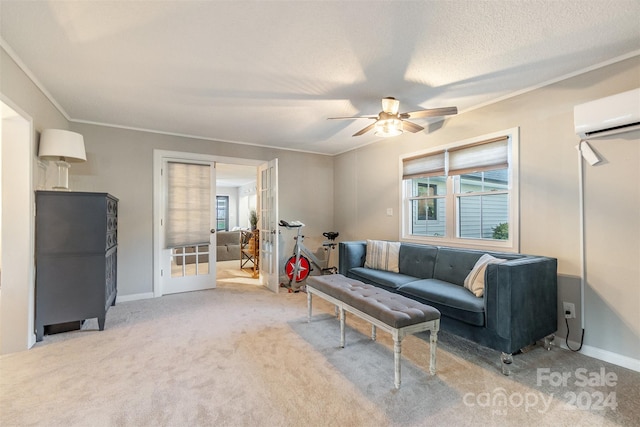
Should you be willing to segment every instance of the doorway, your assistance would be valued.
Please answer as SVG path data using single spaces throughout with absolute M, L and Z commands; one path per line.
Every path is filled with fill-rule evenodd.
M 234 231 L 240 236 L 240 229 L 248 229 L 251 210 L 257 210 L 257 182 L 258 167 L 266 162 L 255 160 L 160 150 L 154 150 L 154 242 L 154 296 L 158 297 L 165 294 L 163 279 L 167 277 L 167 265 L 166 260 L 173 257 L 183 258 L 182 265 L 186 263 L 188 257 L 196 264 L 201 260 L 205 259 L 212 264 L 207 266 L 208 284 L 210 288 L 215 287 L 215 276 L 216 270 L 214 260 L 218 261 L 218 255 L 219 249 L 215 242 L 223 239 L 222 233 Z M 185 162 L 208 162 L 214 166 L 215 193 L 212 198 L 211 216 L 212 220 L 211 225 L 212 237 L 209 248 L 201 248 L 202 245 L 195 244 L 193 253 L 182 253 L 168 254 L 164 238 L 165 229 L 166 195 L 166 178 L 163 174 L 163 164 L 168 158 Z M 224 231 L 218 230 L 217 217 L 225 217 Z M 217 196 L 230 196 L 224 203 L 219 204 Z M 199 249 L 205 249 L 207 257 L 203 257 Z M 224 208 L 228 211 L 224 213 L 217 212 L 219 208 Z M 240 270 L 240 259 L 235 261 Z M 255 197 L 248 197 L 252 191 Z
M 248 277 L 255 278 L 257 270 L 253 267 L 257 267 L 255 252 L 249 253 L 249 240 L 253 238 L 252 230 L 255 226 L 251 221 L 252 216 L 257 217 L 257 183 L 258 169 L 255 165 L 216 163 L 216 197 L 218 201 L 217 211 L 218 223 L 217 260 L 216 265 L 218 270 L 226 277 L 232 276 L 237 278 Z
M 34 326 L 34 297 L 35 291 L 34 280 L 35 276 L 34 255 L 34 197 L 32 176 L 34 155 L 33 130 L 32 119 L 8 102 L 0 99 L 0 105 L 2 116 L 0 134 L 0 171 L 2 178 L 0 188 L 0 224 L 1 229 L 0 250 L 0 354 L 9 353 L 28 349 L 35 343 Z

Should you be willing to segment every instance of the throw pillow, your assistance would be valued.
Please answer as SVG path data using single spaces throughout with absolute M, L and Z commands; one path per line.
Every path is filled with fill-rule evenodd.
M 367 240 L 367 247 L 366 252 L 365 267 L 375 269 L 389 271 L 399 273 L 399 258 L 400 242 L 393 242 L 373 240 Z
M 504 259 L 496 258 L 488 254 L 483 254 L 476 263 L 471 271 L 465 279 L 464 283 L 464 287 L 471 291 L 476 297 L 482 297 L 484 293 L 485 277 L 485 273 L 487 265 L 507 261 Z

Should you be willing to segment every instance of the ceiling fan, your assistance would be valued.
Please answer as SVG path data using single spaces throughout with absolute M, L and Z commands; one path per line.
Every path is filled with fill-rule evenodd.
M 353 136 L 359 136 L 375 128 L 375 135 L 384 137 L 395 136 L 407 131 L 414 133 L 418 132 L 424 129 L 423 127 L 407 120 L 411 118 L 417 118 L 436 117 L 457 114 L 457 107 L 447 107 L 441 108 L 420 110 L 411 112 L 399 113 L 399 100 L 392 97 L 386 97 L 382 99 L 382 111 L 376 115 L 345 117 L 332 117 L 328 119 L 334 120 L 357 119 L 363 118 L 375 120 L 374 122 L 354 134 Z

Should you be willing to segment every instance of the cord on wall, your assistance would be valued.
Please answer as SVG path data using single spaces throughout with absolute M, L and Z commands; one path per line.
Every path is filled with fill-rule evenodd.
M 576 352 L 580 351 L 583 345 L 583 343 L 585 330 L 583 327 L 579 347 L 576 349 L 572 349 L 569 344 L 569 338 L 570 332 L 569 327 L 568 318 L 565 317 L 565 321 L 567 329 L 567 333 L 565 341 L 568 349 L 574 352 Z

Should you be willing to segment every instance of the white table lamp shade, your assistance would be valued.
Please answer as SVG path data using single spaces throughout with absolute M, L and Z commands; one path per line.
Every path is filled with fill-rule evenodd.
M 58 168 L 58 184 L 54 186 L 54 190 L 69 191 L 68 180 L 68 171 L 70 166 L 69 162 L 82 162 L 86 161 L 86 155 L 83 136 L 77 133 L 65 130 L 57 129 L 44 129 L 41 134 L 39 150 L 39 158 L 50 160 L 55 160 Z
M 86 161 L 86 155 L 83 136 L 77 133 L 65 130 L 57 129 L 44 129 L 41 134 L 39 150 L 39 157 L 44 159 L 53 160 L 64 160 L 68 162 L 81 162 Z

